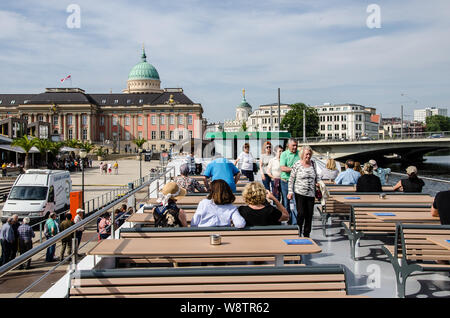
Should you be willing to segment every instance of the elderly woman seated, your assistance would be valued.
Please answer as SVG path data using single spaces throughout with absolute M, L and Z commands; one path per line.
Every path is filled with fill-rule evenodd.
M 257 226 L 276 225 L 280 225 L 282 221 L 289 221 L 289 213 L 270 191 L 266 190 L 262 183 L 256 182 L 251 182 L 246 185 L 243 192 L 243 196 L 244 200 L 247 205 L 239 207 L 238 211 L 245 220 L 247 226 Z M 267 200 L 272 200 L 277 207 L 272 206 Z
M 183 188 L 189 193 L 194 193 L 196 189 L 199 192 L 207 192 L 206 188 L 202 185 L 195 179 L 188 176 L 190 170 L 188 164 L 185 164 L 181 165 L 180 170 L 181 175 L 175 178 L 174 182 L 175 181 L 179 187 Z

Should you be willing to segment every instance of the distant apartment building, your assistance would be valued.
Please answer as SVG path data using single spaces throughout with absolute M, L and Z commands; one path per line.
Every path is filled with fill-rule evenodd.
M 426 107 L 428 108 L 414 110 L 414 121 L 425 123 L 426 122 L 426 118 L 432 116 L 436 115 L 447 116 L 447 109 L 432 107 Z
M 382 138 L 395 137 L 401 135 L 401 119 L 397 117 L 391 118 L 382 118 L 379 133 Z M 416 121 L 407 121 L 403 120 L 403 134 L 411 136 L 412 135 L 421 135 L 425 130 L 424 123 Z
M 380 116 L 376 115 L 376 110 L 377 109 L 356 104 L 334 104 L 326 103 L 320 106 L 313 106 L 317 109 L 319 117 L 319 130 L 321 138 L 327 140 L 356 140 L 365 137 L 373 137 L 378 136 L 378 129 Z

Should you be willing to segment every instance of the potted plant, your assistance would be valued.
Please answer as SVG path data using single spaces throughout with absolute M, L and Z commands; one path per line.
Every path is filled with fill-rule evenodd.
M 106 152 L 103 148 L 103 146 L 101 146 L 97 148 L 96 149 L 94 152 L 97 156 L 97 160 L 100 161 L 104 160 L 105 155 L 106 157 Z

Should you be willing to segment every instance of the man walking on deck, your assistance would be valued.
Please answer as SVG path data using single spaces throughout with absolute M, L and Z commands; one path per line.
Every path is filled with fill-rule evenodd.
M 287 196 L 289 192 L 288 189 L 288 184 L 292 167 L 299 159 L 300 161 L 299 153 L 297 149 L 298 145 L 297 141 L 293 138 L 290 138 L 288 144 L 288 149 L 282 153 L 280 157 L 281 179 L 280 183 L 283 202 L 283 205 L 289 213 L 290 217 L 289 224 L 293 225 L 297 224 L 297 213 L 295 204 L 295 200 L 289 200 Z M 292 212 L 290 205 L 291 201 L 294 203 L 294 209 Z

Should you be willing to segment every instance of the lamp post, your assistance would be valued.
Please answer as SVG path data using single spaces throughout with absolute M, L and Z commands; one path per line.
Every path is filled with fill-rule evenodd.
M 139 155 L 140 171 L 140 184 L 142 184 L 142 153 L 143 149 L 141 147 L 138 149 Z
M 80 152 L 81 163 L 82 177 L 82 207 L 84 211 L 85 209 L 84 192 L 84 159 L 86 158 L 87 154 L 86 150 L 85 149 L 81 149 Z

